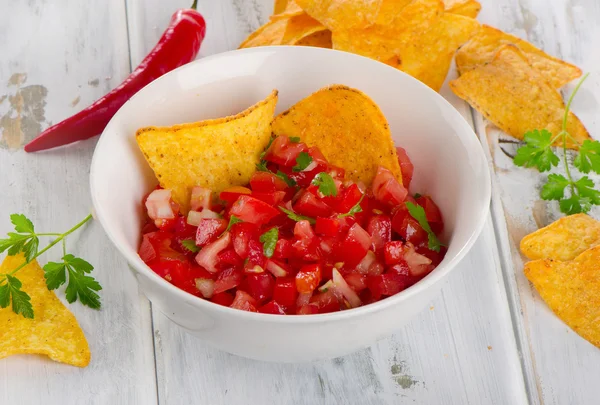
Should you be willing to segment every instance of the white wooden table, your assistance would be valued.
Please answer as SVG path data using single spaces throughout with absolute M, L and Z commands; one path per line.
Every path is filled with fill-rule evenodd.
M 537 404 L 597 404 L 600 397 L 600 351 L 573 333 L 550 312 L 522 274 L 522 263 L 516 247 L 521 236 L 556 217 L 555 206 L 537 201 L 535 188 L 541 178 L 533 172 L 515 168 L 499 148 L 498 133 L 445 87 L 441 93 L 475 126 L 495 174 L 492 211 L 480 239 L 430 307 L 393 336 L 359 353 L 315 364 L 285 365 L 254 362 L 215 350 L 183 332 L 163 316 L 139 293 L 134 279 L 98 224 L 92 224 L 69 242 L 69 249 L 95 263 L 96 275 L 102 284 L 103 310 L 98 312 L 76 305 L 71 306 L 88 337 L 92 351 L 92 365 L 82 370 L 33 356 L 17 356 L 0 360 L 0 404 L 239 404 Z M 155 44 L 175 9 L 188 6 L 189 0 L 34 0 L 28 1 L 0 0 L 0 235 L 10 230 L 9 213 L 24 212 L 39 226 L 50 231 L 65 230 L 91 210 L 87 174 L 96 139 L 46 153 L 26 155 L 21 146 L 47 126 L 73 114 L 118 84 Z M 600 137 L 599 107 L 600 95 L 600 3 L 596 0 L 481 0 L 483 7 L 480 20 L 527 39 L 552 54 L 574 62 L 592 74 L 575 103 L 575 109 L 595 138 Z M 207 20 L 208 31 L 199 57 L 236 48 L 242 39 L 269 17 L 272 0 L 199 0 L 199 9 Z M 60 253 L 55 252 L 40 260 L 55 259 Z

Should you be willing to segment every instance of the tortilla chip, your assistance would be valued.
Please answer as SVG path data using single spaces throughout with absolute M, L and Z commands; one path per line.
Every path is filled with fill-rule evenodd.
M 402 47 L 400 51 L 401 62 L 400 69 L 421 81 L 436 91 L 440 90 L 449 71 L 453 57 L 459 46 L 467 42 L 472 35 L 476 33 L 480 26 L 478 22 L 472 18 L 446 12 L 431 29 L 421 35 L 415 36 L 411 41 L 407 41 Z
M 571 260 L 588 249 L 595 246 L 600 245 L 600 222 L 585 214 L 576 214 L 561 218 L 553 223 L 526 236 L 521 240 L 520 247 L 521 251 L 527 258 L 532 260 L 543 259 L 552 259 L 565 261 Z
M 16 275 L 22 283 L 22 290 L 30 296 L 34 312 L 34 319 L 28 319 L 14 313 L 11 307 L 0 309 L 0 359 L 6 357 L 17 354 L 37 354 L 46 355 L 52 360 L 79 367 L 85 367 L 89 364 L 91 356 L 89 346 L 84 334 L 75 317 L 62 303 L 56 296 L 54 292 L 48 290 L 44 276 L 44 272 L 35 259 L 20 270 Z M 25 262 L 23 255 L 17 256 L 7 256 L 0 267 L 0 273 L 5 273 L 14 269 Z
M 315 92 L 275 118 L 272 125 L 274 135 L 286 135 L 292 137 L 297 137 L 310 146 L 317 146 L 323 154 L 332 164 L 345 169 L 347 178 L 370 185 L 379 165 L 390 169 L 398 180 L 402 181 L 400 168 L 388 124 L 379 107 L 365 94 L 355 89 L 340 85 L 333 85 Z
M 377 23 L 365 28 L 356 28 L 332 30 L 333 49 L 354 53 L 377 60 L 400 69 L 403 58 L 402 52 L 410 48 L 411 43 L 431 29 L 443 14 L 443 4 L 438 0 L 416 0 L 411 3 L 392 12 L 383 13 L 377 18 Z M 387 7 L 387 3 L 383 6 Z
M 550 259 L 533 261 L 526 264 L 524 270 L 526 276 L 532 283 L 543 299 L 557 316 L 582 337 L 594 345 L 600 348 L 600 245 L 584 252 L 571 261 L 559 261 Z
M 172 190 L 172 197 L 180 206 L 183 213 L 188 213 L 191 187 L 200 186 L 219 192 L 228 187 L 246 185 L 255 171 L 255 166 L 259 161 L 259 156 L 269 142 L 271 134 L 271 125 L 277 100 L 277 91 L 275 90 L 266 98 L 237 115 L 169 127 L 152 127 L 142 128 L 137 131 L 136 138 L 140 148 L 163 188 Z
M 476 18 L 481 10 L 481 5 L 478 1 L 474 0 L 443 0 L 445 6 L 445 10 L 450 13 L 461 15 L 472 18 Z
M 332 49 L 332 32 L 326 29 L 316 32 L 315 32 L 302 38 L 295 43 L 295 45 L 300 46 L 307 46 L 327 48 Z
M 285 31 L 282 44 L 294 45 L 304 38 L 318 32 L 324 31 L 327 29 L 320 23 L 307 14 L 303 13 L 303 14 L 290 18 Z
M 351 28 L 364 28 L 373 24 L 378 16 L 381 5 L 384 0 L 357 0 L 353 1 L 341 0 L 296 0 L 296 2 L 303 10 L 321 23 L 333 32 L 339 29 L 345 30 Z
M 274 5 L 274 9 L 273 14 L 277 14 L 281 13 L 286 9 L 288 2 L 288 0 L 275 0 Z
M 491 61 L 501 46 L 508 44 L 514 44 L 521 50 L 528 60 L 530 65 L 540 72 L 544 79 L 548 81 L 552 87 L 559 88 L 571 81 L 581 76 L 582 72 L 578 67 L 556 58 L 552 57 L 530 43 L 519 38 L 487 25 L 483 25 L 481 30 L 466 44 L 457 52 L 456 59 L 457 68 L 461 74 L 465 73 Z
M 465 100 L 499 128 L 518 139 L 523 139 L 525 133 L 535 129 L 546 129 L 555 135 L 561 131 L 565 105 L 561 96 L 544 78 L 540 72 L 529 65 L 528 61 L 519 49 L 513 45 L 503 45 L 491 62 L 465 73 L 457 79 L 450 82 L 450 87 L 457 96 Z M 583 125 L 573 113 L 569 112 L 567 123 L 567 131 L 579 142 L 591 138 Z M 575 149 L 579 146 L 569 141 L 568 146 Z
M 274 12 L 274 15 L 271 16 L 271 20 L 275 20 L 284 18 L 288 18 L 304 14 L 306 14 L 294 0 L 287 0 L 284 8 L 279 12 Z
M 283 44 L 283 40 L 289 19 L 285 18 L 283 19 L 271 20 L 252 33 L 240 44 L 239 49 L 262 46 L 277 45 Z

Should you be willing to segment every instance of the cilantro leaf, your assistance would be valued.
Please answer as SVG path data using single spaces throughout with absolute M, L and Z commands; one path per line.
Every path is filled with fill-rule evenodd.
M 278 240 L 279 234 L 278 228 L 274 227 L 269 230 L 261 235 L 259 239 L 262 244 L 263 242 L 263 247 L 264 255 L 269 258 L 273 256 L 276 244 Z
M 513 161 L 515 165 L 529 168 L 532 167 L 537 167 L 540 172 L 542 172 L 550 170 L 552 166 L 557 166 L 559 159 L 557 155 L 553 152 L 551 147 L 552 139 L 552 134 L 548 131 L 544 129 L 540 131 L 536 130 L 530 131 L 525 134 L 524 138 L 526 145 L 518 149 Z
M 428 248 L 436 252 L 440 251 L 441 246 L 444 246 L 439 240 L 435 234 L 432 230 L 426 218 L 426 214 L 424 208 L 418 205 L 414 204 L 410 202 L 406 202 L 405 204 L 410 214 L 428 234 Z
M 300 141 L 300 137 L 289 137 L 289 141 L 292 143 L 299 143 Z
M 225 232 L 229 231 L 234 224 L 239 223 L 244 221 L 234 215 L 231 215 L 229 221 L 228 225 Z
M 570 184 L 569 180 L 565 177 L 559 174 L 549 174 L 547 183 L 542 187 L 541 194 L 541 198 L 545 200 L 560 200 L 564 198 L 564 191 L 566 187 Z
M 600 205 L 600 192 L 594 189 L 594 183 L 589 177 L 585 176 L 573 183 L 580 197 L 587 198 L 590 204 L 596 205 Z
M 285 181 L 288 186 L 294 186 L 297 184 L 295 180 L 291 179 L 289 176 L 282 172 L 283 171 L 278 170 L 276 174 L 276 176 L 280 178 Z
M 31 303 L 30 296 L 25 292 L 21 290 L 22 284 L 20 280 L 13 276 L 6 274 L 6 284 L 0 285 L 0 308 L 6 308 L 10 304 L 12 304 L 12 309 L 16 314 L 20 314 L 26 318 L 32 319 L 34 316 L 33 308 Z
M 560 211 L 568 215 L 576 214 L 583 212 L 583 208 L 581 204 L 579 196 L 574 195 L 569 198 L 560 200 L 559 203 Z
M 300 152 L 296 159 L 296 165 L 291 169 L 295 172 L 299 172 L 307 168 L 313 160 L 313 158 L 306 152 Z
M 54 290 L 58 288 L 66 282 L 66 264 L 63 262 L 49 262 L 43 267 L 44 273 L 44 277 L 46 281 L 47 288 L 50 290 Z
M 181 244 L 188 250 L 193 253 L 196 253 L 200 251 L 200 248 L 196 245 L 195 241 L 191 239 L 189 239 L 181 241 Z
M 267 162 L 263 160 L 260 161 L 260 162 L 255 165 L 257 171 L 268 172 L 269 172 L 269 169 L 267 167 Z
M 338 218 L 344 218 L 342 217 L 352 216 L 355 214 L 363 211 L 361 205 L 363 198 L 364 200 L 365 195 L 363 194 L 359 200 L 347 213 L 341 214 L 338 215 Z
M 15 231 L 19 233 L 23 233 L 34 234 L 34 226 L 32 222 L 25 215 L 21 214 L 11 214 L 10 217 L 11 221 L 15 227 Z
M 581 172 L 586 173 L 593 171 L 600 174 L 600 142 L 596 141 L 585 140 L 580 147 L 579 152 L 577 156 L 573 161 L 574 166 L 578 168 Z
M 283 212 L 291 219 L 295 221 L 307 220 L 309 223 L 314 225 L 317 221 L 313 218 L 297 214 L 296 213 L 281 206 L 279 206 L 279 209 Z
M 325 172 L 321 172 L 316 175 L 312 181 L 312 185 L 318 186 L 319 192 L 325 196 L 337 196 L 337 188 L 335 183 L 333 179 L 329 174 Z

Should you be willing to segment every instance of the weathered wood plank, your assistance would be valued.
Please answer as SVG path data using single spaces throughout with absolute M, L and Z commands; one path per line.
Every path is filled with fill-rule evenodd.
M 72 0 L 55 1 L 3 2 L 0 15 L 0 183 L 0 233 L 4 234 L 11 229 L 8 214 L 15 212 L 27 213 L 39 228 L 48 231 L 67 230 L 91 210 L 88 174 L 95 139 L 63 149 L 34 155 L 26 155 L 20 147 L 46 127 L 76 112 L 117 85 L 130 72 L 124 2 L 120 0 L 83 2 Z M 52 362 L 46 358 L 31 356 L 16 356 L 0 360 L 0 404 L 43 404 L 108 403 L 151 404 L 157 401 L 149 304 L 138 292 L 135 280 L 97 223 L 93 223 L 68 241 L 69 251 L 87 259 L 96 267 L 95 274 L 104 288 L 101 293 L 104 306 L 101 311 L 94 311 L 77 304 L 69 306 L 77 317 L 89 340 L 92 352 L 92 361 L 88 368 L 80 369 Z M 47 253 L 40 261 L 55 260 L 61 256 L 60 249 Z

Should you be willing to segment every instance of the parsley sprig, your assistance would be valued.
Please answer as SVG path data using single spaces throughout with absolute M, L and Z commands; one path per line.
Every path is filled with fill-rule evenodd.
M 0 239 L 0 253 L 6 252 L 10 255 L 24 254 L 26 262 L 6 273 L 0 273 L 0 308 L 5 308 L 11 305 L 14 312 L 28 318 L 34 318 L 34 313 L 30 296 L 22 288 L 22 283 L 15 274 L 32 261 L 59 243 L 62 243 L 63 255 L 61 262 L 50 262 L 43 267 L 46 284 L 49 290 L 54 290 L 67 282 L 67 287 L 65 291 L 67 301 L 71 303 L 79 299 L 82 304 L 95 309 L 99 309 L 101 305 L 98 293 L 102 288 L 99 283 L 88 274 L 94 269 L 91 264 L 66 252 L 66 237 L 71 234 L 93 218 L 91 214 L 64 233 L 37 233 L 32 222 L 23 214 L 11 214 L 11 219 L 15 232 L 9 232 L 6 239 Z M 45 248 L 39 251 L 39 240 L 41 236 L 55 237 Z
M 433 251 L 438 252 L 440 251 L 441 247 L 445 245 L 440 242 L 436 235 L 431 228 L 426 216 L 425 210 L 422 206 L 414 204 L 408 200 L 405 204 L 407 208 L 409 213 L 419 224 L 428 234 L 428 248 Z
M 518 149 L 513 161 L 518 166 L 530 168 L 536 168 L 541 172 L 546 172 L 557 166 L 562 157 L 565 169 L 565 175 L 553 173 L 548 176 L 547 182 L 543 185 L 540 195 L 543 200 L 555 200 L 559 202 L 560 211 L 568 215 L 588 212 L 593 205 L 600 205 L 600 192 L 596 190 L 593 180 L 587 176 L 583 176 L 578 179 L 574 178 L 567 153 L 567 140 L 579 146 L 579 153 L 572 162 L 573 167 L 586 174 L 592 171 L 600 175 L 600 141 L 585 140 L 580 144 L 567 130 L 567 123 L 572 101 L 583 83 L 590 73 L 587 73 L 578 83 L 566 104 L 561 131 L 555 136 L 546 129 L 529 131 L 524 136 L 525 145 Z M 562 153 L 560 158 L 551 146 L 560 141 Z

